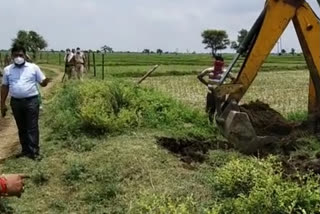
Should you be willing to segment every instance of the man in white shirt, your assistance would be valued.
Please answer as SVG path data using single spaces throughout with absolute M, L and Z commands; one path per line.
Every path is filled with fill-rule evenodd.
M 7 109 L 6 102 L 9 92 L 11 97 L 11 103 L 10 103 L 17 126 L 18 127 L 20 143 L 22 147 L 22 153 L 18 157 L 26 156 L 33 159 L 37 159 L 40 151 L 39 146 L 39 129 L 38 125 L 39 113 L 39 92 L 36 85 L 39 84 L 43 87 L 46 87 L 51 80 L 50 78 L 46 78 L 38 66 L 32 63 L 26 62 L 26 49 L 23 47 L 17 46 L 12 48 L 12 55 L 14 63 L 8 66 L 4 69 L 4 73 L 1 90 L 1 111 L 2 117 L 5 117 Z

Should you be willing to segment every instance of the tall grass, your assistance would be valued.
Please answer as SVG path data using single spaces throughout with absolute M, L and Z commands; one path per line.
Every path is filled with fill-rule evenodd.
M 59 135 L 59 138 L 68 138 L 68 136 L 77 136 L 85 133 L 89 135 L 116 135 L 130 132 L 139 128 L 154 128 L 165 131 L 173 135 L 186 135 L 186 137 L 205 138 L 212 138 L 215 134 L 215 128 L 209 125 L 204 114 L 190 109 L 179 102 L 165 96 L 151 89 L 143 89 L 138 87 L 131 83 L 121 81 L 114 79 L 110 79 L 107 81 L 98 81 L 94 80 L 88 81 L 82 84 L 76 83 L 68 84 L 57 93 L 48 110 L 50 113 L 47 119 L 47 125 L 52 128 L 53 134 Z

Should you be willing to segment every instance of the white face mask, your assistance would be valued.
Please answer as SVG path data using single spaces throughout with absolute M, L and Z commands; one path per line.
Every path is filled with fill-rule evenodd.
M 17 65 L 21 65 L 25 63 L 25 59 L 22 57 L 18 57 L 14 58 L 14 63 Z

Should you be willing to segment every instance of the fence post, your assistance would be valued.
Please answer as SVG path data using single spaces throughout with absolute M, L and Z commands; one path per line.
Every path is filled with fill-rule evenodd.
M 61 65 L 61 52 L 59 52 L 59 65 Z
M 88 71 L 86 72 L 90 73 L 90 52 L 88 52 L 87 59 L 87 65 Z
M 102 80 L 104 80 L 105 75 L 104 71 L 105 73 L 105 66 L 104 68 L 105 64 L 105 55 L 103 52 L 102 57 Z
M 93 52 L 93 59 L 94 73 L 94 77 L 96 77 L 96 63 L 95 56 L 95 52 Z
M 46 56 L 47 58 L 47 64 L 49 64 L 49 52 L 48 51 Z

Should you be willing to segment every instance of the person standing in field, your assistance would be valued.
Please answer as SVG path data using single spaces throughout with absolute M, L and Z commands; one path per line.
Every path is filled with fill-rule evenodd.
M 221 113 L 221 107 L 222 101 L 226 98 L 224 97 L 218 97 L 215 91 L 216 88 L 220 83 L 223 75 L 226 71 L 224 63 L 224 60 L 222 56 L 216 56 L 215 59 L 213 67 L 210 67 L 204 70 L 198 75 L 198 80 L 199 78 L 200 82 L 207 86 L 208 90 L 206 101 L 206 111 L 208 114 L 209 119 L 210 123 L 213 123 L 214 116 L 215 112 Z M 232 80 L 234 80 L 234 76 L 233 78 L 229 73 L 228 77 Z M 207 81 L 203 78 L 207 76 L 208 76 L 208 81 Z
M 66 54 L 64 58 L 65 66 L 65 72 L 68 77 L 69 81 L 74 75 L 75 69 L 75 62 L 74 53 L 69 50 L 71 49 L 67 49 L 66 52 Z
M 85 61 L 86 63 L 85 54 L 81 51 L 82 50 L 78 47 L 76 51 L 75 58 L 75 68 L 78 79 L 82 81 L 83 79 L 83 75 L 85 67 Z
M 21 157 L 25 156 L 34 160 L 38 159 L 40 154 L 39 141 L 39 128 L 38 124 L 39 114 L 39 92 L 37 89 L 37 84 L 39 84 L 43 87 L 45 87 L 51 82 L 51 78 L 46 78 L 38 66 L 32 63 L 26 62 L 26 48 L 19 46 L 14 46 L 11 51 L 12 53 L 13 63 L 5 68 L 2 82 L 1 93 L 1 111 L 2 117 L 6 116 L 7 109 L 6 102 L 9 92 L 11 97 L 11 101 L 10 103 L 18 129 L 20 143 L 23 151 L 16 157 Z

